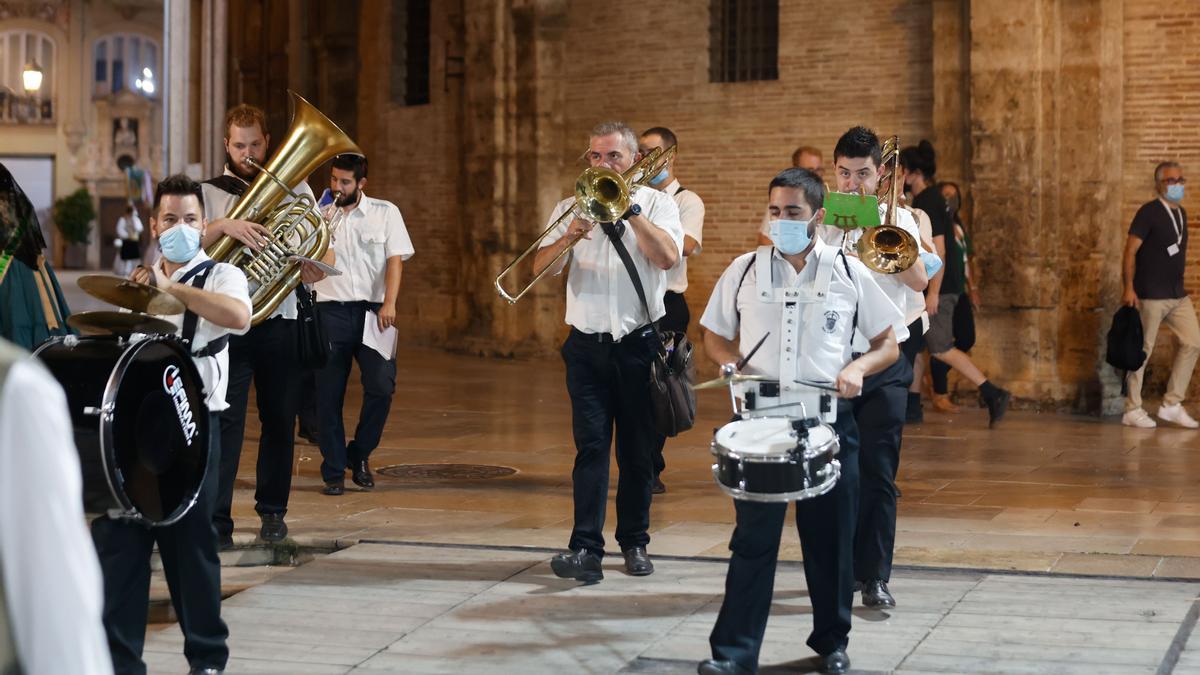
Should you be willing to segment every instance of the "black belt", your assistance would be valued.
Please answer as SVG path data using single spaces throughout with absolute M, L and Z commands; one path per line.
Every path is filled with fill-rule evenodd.
M 319 305 L 330 305 L 352 309 L 367 309 L 373 311 L 377 311 L 383 304 L 367 301 L 343 301 L 319 300 L 314 304 Z
M 611 333 L 586 333 L 574 327 L 571 329 L 573 333 L 586 340 L 603 344 L 620 343 L 623 339 L 631 337 L 646 337 L 642 334 L 647 330 L 652 331 L 654 327 L 650 324 L 646 324 L 635 329 L 626 335 L 620 338 L 614 338 Z
M 192 352 L 192 356 L 198 358 L 208 357 L 217 355 L 228 347 L 229 335 L 227 334 L 209 342 L 202 348 Z

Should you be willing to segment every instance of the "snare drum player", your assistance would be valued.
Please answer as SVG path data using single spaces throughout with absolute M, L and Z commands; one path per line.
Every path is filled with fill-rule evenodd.
M 885 370 L 900 354 L 892 326 L 904 317 L 860 262 L 814 237 L 815 225 L 823 218 L 824 187 L 818 175 L 806 169 L 789 168 L 772 179 L 769 190 L 770 237 L 774 245 L 740 256 L 722 273 L 702 318 L 706 353 L 728 373 L 765 336 L 762 346 L 745 366 L 746 373 L 778 378 L 781 402 L 798 404 L 786 410 L 817 416 L 821 390 L 798 382 L 823 383 L 837 390 L 837 402 L 822 418 L 831 423 L 840 443 L 841 478 L 825 495 L 797 502 L 796 515 L 815 626 L 806 643 L 821 656 L 823 673 L 845 673 L 849 667 L 847 649 L 853 597 L 852 545 L 858 500 L 857 432 L 850 400 L 861 393 L 864 377 Z M 736 526 L 730 544 L 731 555 L 722 607 L 710 638 L 713 658 L 698 665 L 700 674 L 755 673 L 771 604 L 778 550 L 788 504 L 735 500 Z M 867 352 L 853 360 L 851 341 L 856 330 L 870 338 Z
M 160 317 L 176 324 L 203 379 L 210 433 L 208 466 L 196 505 L 176 524 L 154 528 L 105 516 L 94 521 L 92 532 L 103 571 L 105 596 L 103 620 L 117 674 L 147 672 L 142 656 L 146 628 L 150 578 L 150 558 L 153 545 L 158 545 L 172 600 L 184 637 L 184 653 L 194 674 L 220 673 L 228 660 L 228 630 L 220 615 L 220 567 L 217 538 L 212 522 L 217 486 L 220 449 L 219 413 L 228 407 L 225 398 L 229 368 L 228 336 L 245 334 L 250 325 L 251 305 L 245 275 L 234 266 L 212 261 L 200 247 L 205 227 L 202 186 L 183 174 L 163 179 L 155 191 L 150 227 L 163 255 L 152 268 L 138 267 L 131 276 L 134 281 L 153 284 L 180 299 L 187 307 L 185 314 Z

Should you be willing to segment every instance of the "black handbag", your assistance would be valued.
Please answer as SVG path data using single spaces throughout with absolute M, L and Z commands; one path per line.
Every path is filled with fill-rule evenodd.
M 695 369 L 693 359 L 693 346 L 684 332 L 670 331 L 660 332 L 657 321 L 650 320 L 659 339 L 658 348 L 651 364 L 649 382 L 654 421 L 657 431 L 664 436 L 673 437 L 693 427 L 696 414 L 696 397 L 692 386 L 695 380 Z M 612 243 L 631 278 L 634 288 L 649 319 L 651 316 L 644 289 L 631 257 L 612 224 L 605 223 L 602 227 Z
M 330 345 L 322 323 L 315 309 L 314 292 L 308 291 L 302 283 L 296 290 L 298 317 L 298 333 L 297 354 L 300 365 L 307 369 L 319 369 L 325 366 L 329 358 Z
M 968 294 L 964 293 L 960 295 L 952 317 L 952 328 L 955 348 L 963 352 L 969 352 L 976 343 L 976 331 L 973 307 Z

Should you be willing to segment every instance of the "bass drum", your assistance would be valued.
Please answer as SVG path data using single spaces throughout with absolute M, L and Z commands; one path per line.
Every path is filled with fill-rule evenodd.
M 174 336 L 155 336 L 133 341 L 118 336 L 88 337 L 65 336 L 46 341 L 35 352 L 65 391 L 83 472 L 84 511 L 141 521 L 152 526 L 167 526 L 180 520 L 197 501 L 208 464 L 209 426 L 201 378 L 186 348 Z

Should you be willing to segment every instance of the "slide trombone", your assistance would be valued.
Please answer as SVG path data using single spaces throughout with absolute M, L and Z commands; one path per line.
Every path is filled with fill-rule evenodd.
M 577 237 L 525 286 L 513 295 L 503 287 L 503 280 L 529 255 L 539 249 L 541 243 L 549 233 L 564 223 L 569 223 L 576 217 L 595 223 L 616 222 L 629 208 L 634 190 L 643 188 L 649 180 L 660 173 L 675 155 L 676 146 L 665 149 L 657 148 L 648 153 L 622 174 L 604 167 L 592 167 L 585 170 L 575 182 L 575 201 L 572 207 L 553 222 L 516 258 L 507 265 L 495 278 L 494 286 L 498 293 L 510 304 L 516 303 L 565 256 L 569 253 L 582 237 Z

